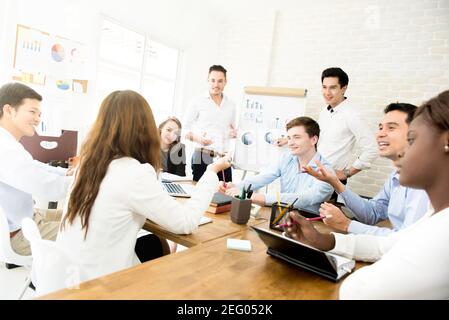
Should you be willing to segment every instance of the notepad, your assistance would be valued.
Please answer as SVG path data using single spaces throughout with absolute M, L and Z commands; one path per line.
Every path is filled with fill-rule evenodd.
M 209 223 L 211 223 L 213 220 L 210 218 L 203 216 L 202 216 L 200 220 L 199 225 L 203 225 Z
M 227 248 L 229 249 L 243 251 L 250 251 L 252 250 L 251 243 L 249 240 L 228 239 L 227 239 Z

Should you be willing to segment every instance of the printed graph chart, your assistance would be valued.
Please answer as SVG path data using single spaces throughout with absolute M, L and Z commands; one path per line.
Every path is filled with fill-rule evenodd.
M 62 62 L 65 58 L 65 51 L 64 47 L 60 44 L 56 44 L 52 46 L 51 53 L 53 60 L 57 62 Z

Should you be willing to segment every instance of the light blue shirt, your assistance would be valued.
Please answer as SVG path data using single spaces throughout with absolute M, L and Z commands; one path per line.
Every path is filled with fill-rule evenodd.
M 354 193 L 347 187 L 344 192 L 340 193 L 346 206 L 353 212 L 358 221 L 352 221 L 348 228 L 348 233 L 361 234 L 367 234 L 385 236 L 391 233 L 407 227 L 411 225 L 421 218 L 429 210 L 429 200 L 425 191 L 404 187 L 399 184 L 399 175 L 395 170 L 380 192 L 371 200 L 364 199 Z M 374 226 L 377 222 L 389 219 L 394 229 L 392 229 Z
M 319 213 L 319 208 L 321 203 L 329 200 L 334 190 L 329 184 L 318 180 L 308 174 L 301 171 L 298 157 L 293 155 L 289 152 L 282 154 L 277 163 L 271 166 L 267 169 L 256 176 L 248 178 L 241 182 L 236 184 L 236 187 L 241 189 L 244 185 L 246 189 L 252 183 L 251 190 L 256 190 L 269 184 L 280 177 L 280 183 L 281 187 L 280 194 L 280 200 L 284 203 L 291 204 L 297 199 L 295 207 Z M 314 160 L 317 159 L 325 166 L 328 171 L 333 172 L 331 164 L 324 159 L 319 153 L 316 153 L 312 160 L 307 164 L 317 171 L 317 166 Z M 266 205 L 270 205 L 278 201 L 276 193 L 267 193 L 265 199 Z

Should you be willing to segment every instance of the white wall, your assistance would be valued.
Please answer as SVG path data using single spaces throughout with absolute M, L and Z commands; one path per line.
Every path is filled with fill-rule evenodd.
M 16 36 L 16 25 L 20 24 L 84 43 L 88 47 L 86 68 L 89 81 L 89 93 L 85 95 L 78 95 L 63 93 L 50 96 L 43 87 L 36 85 L 31 86 L 43 95 L 43 112 L 46 112 L 46 108 L 50 103 L 64 129 L 75 130 L 79 131 L 82 139 L 88 130 L 88 124 L 92 122 L 95 116 L 95 109 L 93 105 L 96 73 L 96 45 L 98 41 L 99 30 L 98 17 L 94 12 L 86 11 L 88 1 L 83 0 L 75 2 L 67 1 L 60 1 L 56 3 L 50 0 L 31 1 L 23 0 L 11 1 L 4 1 L 6 8 L 4 13 L 5 19 L 5 28 L 2 41 L 5 45 L 2 50 L 4 57 L 0 74 L 2 83 L 12 81 L 13 64 Z
M 89 92 L 87 96 L 64 99 L 63 108 L 63 125 L 65 129 L 82 130 L 82 137 L 86 133 L 88 126 L 94 119 L 98 108 L 95 104 L 95 94 L 97 59 L 97 50 L 102 16 L 107 16 L 137 31 L 148 33 L 153 38 L 165 44 L 181 49 L 181 63 L 179 73 L 179 80 L 175 102 L 175 114 L 182 116 L 185 104 L 196 94 L 204 90 L 209 65 L 214 63 L 218 48 L 218 39 L 216 27 L 218 20 L 203 7 L 201 0 L 189 1 L 168 0 L 164 1 L 149 0 L 151 1 L 127 0 L 125 6 L 123 1 L 113 0 L 76 0 L 60 0 L 56 2 L 52 0 L 0 0 L 0 57 L 2 58 L 0 66 L 0 82 L 5 83 L 11 81 L 16 31 L 16 25 L 21 24 L 84 43 L 89 47 Z M 33 86 L 39 93 L 43 87 Z
M 246 13 L 246 20 L 240 17 L 228 17 L 220 42 L 227 44 L 219 51 L 226 67 L 238 75 L 238 88 L 228 87 L 240 101 L 239 90 L 245 85 L 264 84 L 264 74 L 268 74 L 267 84 L 271 86 L 308 88 L 309 92 L 306 111 L 307 115 L 316 118 L 324 104 L 321 94 L 320 74 L 326 67 L 340 66 L 349 74 L 350 82 L 347 95 L 358 107 L 374 134 L 385 106 L 392 102 L 400 101 L 418 104 L 444 90 L 449 89 L 449 0 L 423 0 L 405 1 L 368 0 L 314 1 L 282 1 L 275 7 L 277 14 L 274 26 L 272 20 L 262 17 L 266 9 L 258 9 L 256 2 L 248 0 L 246 6 L 254 5 L 251 11 Z M 379 159 L 372 168 L 350 179 L 350 185 L 355 191 L 365 195 L 375 195 L 393 168 L 389 160 Z M 271 63 L 262 62 L 256 52 L 271 47 Z M 269 35 L 271 28 L 274 32 L 273 46 Z M 243 76 L 241 70 L 248 73 Z
M 205 90 L 208 66 L 222 63 L 229 71 L 227 92 L 239 105 L 244 85 L 262 85 L 305 88 L 309 90 L 306 114 L 316 118 L 324 104 L 320 92 L 320 74 L 325 67 L 339 66 L 346 70 L 350 77 L 348 95 L 359 108 L 374 133 L 382 114 L 382 109 L 389 103 L 397 100 L 418 104 L 449 87 L 449 0 L 348 0 L 332 1 L 316 0 L 312 2 L 304 0 L 229 0 L 225 2 L 217 0 L 176 0 L 156 1 L 127 0 L 125 4 L 117 0 L 58 0 L 0 0 L 0 81 L 9 81 L 15 40 L 15 24 L 20 23 L 83 42 L 91 48 L 92 85 L 95 86 L 96 60 L 100 15 L 104 14 L 138 30 L 146 32 L 163 43 L 181 48 L 182 54 L 174 113 L 181 115 L 192 98 Z M 375 195 L 392 168 L 388 160 L 379 159 L 373 168 L 354 177 L 349 184 L 358 192 L 367 195 Z M 93 98 L 89 97 L 84 101 L 74 103 L 83 111 L 70 114 L 68 125 L 77 126 L 85 121 L 84 116 L 95 109 Z

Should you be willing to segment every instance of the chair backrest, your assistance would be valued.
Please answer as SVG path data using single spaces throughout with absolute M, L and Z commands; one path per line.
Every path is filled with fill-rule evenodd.
M 25 237 L 30 241 L 33 258 L 32 273 L 32 281 L 36 288 L 36 295 L 42 295 L 62 289 L 67 288 L 76 288 L 79 283 L 86 279 L 85 273 L 81 269 L 79 265 L 71 257 L 69 253 L 59 246 L 56 242 L 42 239 L 38 229 L 34 221 L 28 217 L 22 220 L 22 229 Z
M 0 261 L 21 266 L 31 266 L 32 262 L 32 256 L 23 256 L 18 254 L 14 252 L 11 246 L 10 235 L 7 217 L 2 207 L 0 205 Z

